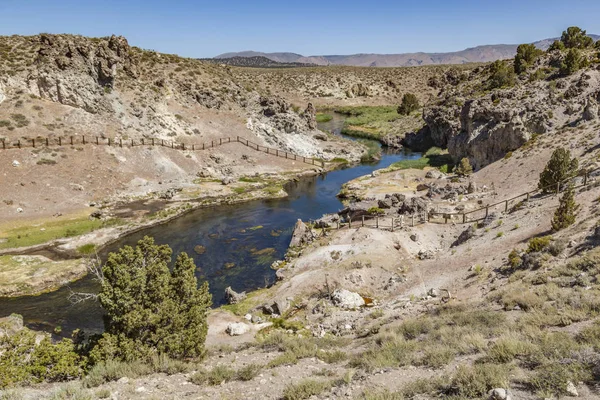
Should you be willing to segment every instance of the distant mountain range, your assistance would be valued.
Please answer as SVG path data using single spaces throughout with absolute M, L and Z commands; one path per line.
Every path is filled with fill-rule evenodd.
M 440 64 L 461 64 L 475 62 L 488 62 L 500 59 L 512 58 L 516 54 L 517 44 L 499 44 L 497 45 L 483 45 L 455 52 L 437 53 L 426 53 L 422 52 L 393 54 L 369 54 L 335 55 L 304 56 L 300 54 L 285 52 L 267 53 L 252 51 L 232 52 L 219 55 L 214 59 L 237 59 L 262 57 L 278 63 L 289 64 L 295 63 L 321 65 L 341 65 L 371 67 L 386 67 L 409 66 Z M 545 50 L 549 47 L 551 43 L 560 38 L 548 38 L 533 43 L 539 48 Z M 600 35 L 589 34 L 596 41 L 600 39 Z M 230 65 L 239 65 L 234 62 Z
M 201 59 L 199 60 L 220 64 L 245 67 L 268 68 L 282 68 L 309 67 L 313 67 L 316 65 L 297 62 L 282 62 L 271 59 L 264 56 L 232 56 L 234 57 L 215 58 Z

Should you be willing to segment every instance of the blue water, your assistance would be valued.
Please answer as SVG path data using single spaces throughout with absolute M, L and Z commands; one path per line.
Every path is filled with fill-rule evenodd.
M 382 159 L 376 163 L 363 164 L 330 172 L 321 176 L 306 178 L 285 187 L 290 196 L 283 199 L 255 201 L 234 205 L 223 205 L 197 210 L 172 221 L 128 236 L 103 251 L 103 256 L 125 245 L 132 245 L 145 235 L 153 236 L 157 243 L 170 245 L 175 253 L 186 252 L 195 258 L 198 280 L 208 280 L 214 304 L 222 304 L 224 288 L 231 285 L 235 291 L 251 290 L 264 287 L 274 281 L 274 271 L 270 269 L 271 262 L 284 257 L 297 219 L 307 220 L 316 219 L 327 213 L 338 212 L 343 206 L 336 196 L 344 183 L 401 160 L 421 157 L 419 153 L 383 149 Z M 101 308 L 98 303 L 88 302 L 72 305 L 67 298 L 71 290 L 77 292 L 97 292 L 99 285 L 89 276 L 49 294 L 0 300 L 0 317 L 15 313 L 21 314 L 29 327 L 51 331 L 57 326 L 61 326 L 64 335 L 68 336 L 72 330 L 80 328 L 87 332 L 99 332 L 103 329 Z M 321 129 L 339 133 L 340 117 L 320 125 Z M 196 254 L 193 248 L 198 245 L 206 247 L 204 254 Z

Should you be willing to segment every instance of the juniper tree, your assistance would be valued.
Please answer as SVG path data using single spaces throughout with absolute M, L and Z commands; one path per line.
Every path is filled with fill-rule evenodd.
M 401 104 L 397 110 L 398 114 L 404 115 L 408 115 L 414 111 L 416 111 L 420 106 L 417 98 L 414 94 L 410 93 L 404 93 Z
M 563 183 L 577 173 L 578 167 L 578 161 L 576 157 L 571 158 L 571 154 L 569 150 L 564 148 L 558 148 L 552 153 L 551 157 L 546 166 L 540 175 L 538 186 L 544 193 L 554 192 L 559 184 Z
M 135 247 L 125 246 L 115 253 L 111 253 L 102 270 L 101 289 L 98 298 L 105 311 L 104 323 L 105 331 L 98 340 L 89 357 L 94 362 L 111 359 L 128 361 L 147 358 L 154 354 L 164 354 L 173 358 L 195 357 L 202 356 L 207 330 L 207 313 L 211 304 L 211 299 L 206 282 L 198 289 L 193 260 L 183 253 L 178 256 L 172 271 L 168 270 L 172 252 L 168 245 L 154 245 L 154 239 L 145 236 Z
M 493 89 L 511 86 L 515 85 L 515 77 L 514 68 L 510 68 L 508 64 L 502 60 L 497 60 L 490 65 L 490 76 L 488 80 L 488 85 L 489 89 Z
M 577 71 L 585 65 L 585 62 L 579 50 L 575 48 L 571 48 L 568 52 L 564 60 L 561 65 L 560 70 L 561 75 L 570 75 Z
M 535 47 L 535 45 L 531 44 L 522 44 L 518 46 L 514 61 L 514 69 L 515 73 L 520 74 L 526 71 L 527 68 L 532 65 L 535 61 L 543 52 Z
M 570 183 L 560 199 L 559 206 L 555 212 L 551 224 L 553 230 L 556 231 L 566 228 L 574 223 L 576 218 L 576 214 L 579 207 L 576 203 L 574 197 L 574 191 L 573 187 Z
M 568 27 L 567 30 L 562 32 L 561 41 L 566 48 L 577 48 L 581 49 L 591 47 L 594 43 L 593 39 L 587 35 L 586 31 L 576 26 Z

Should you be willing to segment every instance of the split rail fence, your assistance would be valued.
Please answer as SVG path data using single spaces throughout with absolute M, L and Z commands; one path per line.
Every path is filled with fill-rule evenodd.
M 182 143 L 160 139 L 150 138 L 142 139 L 137 141 L 133 139 L 127 140 L 121 139 L 105 138 L 97 136 L 71 136 L 51 138 L 49 137 L 27 138 L 23 138 L 15 140 L 0 139 L 1 142 L 0 149 L 4 150 L 41 147 L 87 145 L 104 145 L 118 147 L 159 146 L 184 151 L 195 151 L 204 150 L 230 143 L 239 143 L 251 149 L 271 155 L 286 159 L 324 167 L 325 165 L 324 160 L 301 156 L 291 152 L 262 146 L 258 144 L 238 136 L 234 138 L 229 137 L 202 143 L 190 144 Z

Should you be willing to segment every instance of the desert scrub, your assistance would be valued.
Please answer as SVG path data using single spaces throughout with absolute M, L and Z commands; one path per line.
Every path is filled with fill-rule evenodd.
M 297 383 L 290 384 L 284 389 L 283 396 L 283 400 L 302 400 L 307 399 L 313 396 L 317 396 L 327 390 L 331 388 L 332 385 L 331 382 L 311 379 L 306 379 Z
M 452 377 L 448 390 L 449 394 L 470 398 L 479 398 L 486 395 L 488 391 L 494 388 L 509 388 L 509 380 L 508 376 L 511 368 L 505 365 L 488 364 L 482 363 L 471 366 L 460 365 Z
M 189 379 L 189 381 L 197 385 L 219 385 L 230 381 L 234 379 L 236 375 L 236 371 L 229 367 L 223 365 L 219 365 L 209 370 L 200 370 L 193 374 Z

